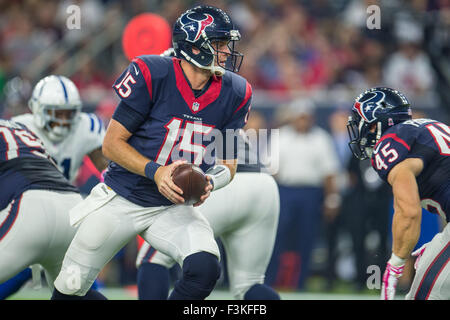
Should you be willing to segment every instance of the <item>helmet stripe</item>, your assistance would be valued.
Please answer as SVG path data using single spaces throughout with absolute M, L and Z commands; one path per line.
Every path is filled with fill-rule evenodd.
M 66 103 L 68 103 L 68 95 L 66 87 L 60 76 L 57 76 L 62 86 L 65 98 Z
M 45 83 L 44 81 L 41 87 L 39 92 L 39 96 L 37 97 L 41 97 L 45 84 L 46 86 L 46 81 Z

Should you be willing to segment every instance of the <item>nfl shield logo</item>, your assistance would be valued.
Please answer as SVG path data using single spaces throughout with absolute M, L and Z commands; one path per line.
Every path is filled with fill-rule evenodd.
M 198 111 L 199 107 L 199 103 L 198 102 L 194 102 L 192 106 L 192 110 L 194 111 Z

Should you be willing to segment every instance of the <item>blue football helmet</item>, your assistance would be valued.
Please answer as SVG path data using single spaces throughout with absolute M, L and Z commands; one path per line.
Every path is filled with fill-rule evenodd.
M 404 95 L 398 91 L 394 89 L 383 87 L 376 87 L 365 91 L 356 98 L 349 117 L 347 127 L 350 140 L 349 146 L 354 156 L 361 160 L 371 158 L 374 147 L 386 130 L 395 125 L 411 119 L 412 115 L 410 104 Z
M 238 72 L 242 63 L 243 54 L 235 51 L 235 42 L 240 40 L 240 33 L 234 26 L 229 16 L 223 10 L 211 6 L 201 5 L 188 10 L 181 15 L 174 24 L 172 41 L 174 50 L 177 57 L 188 61 L 200 68 L 210 70 L 213 75 L 222 76 L 226 70 L 234 72 Z M 218 50 L 217 43 L 226 40 L 229 52 L 222 52 Z M 227 60 L 224 64 L 220 64 L 218 57 L 219 52 L 227 54 Z M 196 55 L 192 49 L 197 48 L 200 52 Z

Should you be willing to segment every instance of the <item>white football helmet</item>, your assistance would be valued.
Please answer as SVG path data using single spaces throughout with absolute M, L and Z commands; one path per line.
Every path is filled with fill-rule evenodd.
M 50 140 L 54 142 L 60 142 L 68 135 L 78 121 L 82 106 L 80 96 L 77 88 L 71 80 L 63 76 L 51 75 L 40 80 L 33 89 L 32 95 L 28 103 L 29 107 L 33 114 L 35 124 L 44 131 Z

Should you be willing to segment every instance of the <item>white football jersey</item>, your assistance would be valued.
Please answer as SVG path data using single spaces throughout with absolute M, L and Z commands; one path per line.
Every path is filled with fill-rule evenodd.
M 70 182 L 74 182 L 77 176 L 78 171 L 82 164 L 84 156 L 88 154 L 102 145 L 105 131 L 102 121 L 94 114 L 80 113 L 80 118 L 71 132 L 65 139 L 57 143 L 53 143 L 46 135 L 44 131 L 36 126 L 33 120 L 33 115 L 28 113 L 11 118 L 15 121 L 24 124 L 40 138 L 49 154 L 52 156 L 57 163 L 59 168 Z

